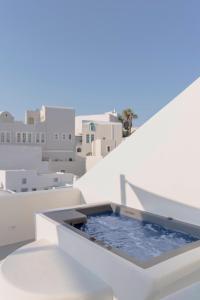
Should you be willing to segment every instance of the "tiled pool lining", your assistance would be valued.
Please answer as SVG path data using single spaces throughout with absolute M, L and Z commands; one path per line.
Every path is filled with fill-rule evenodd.
M 156 257 L 150 259 L 144 262 L 139 260 L 134 257 L 128 255 L 122 251 L 110 246 L 106 245 L 101 241 L 99 241 L 92 237 L 90 237 L 82 231 L 73 226 L 76 225 L 87 222 L 87 216 L 107 212 L 112 212 L 132 218 L 142 221 L 153 223 L 156 223 L 168 229 L 169 229 L 189 234 L 196 238 L 200 239 L 200 227 L 198 226 L 182 222 L 174 219 L 170 217 L 165 217 L 142 211 L 136 209 L 113 203 L 109 203 L 102 205 L 88 205 L 72 209 L 68 209 L 55 211 L 46 212 L 45 215 L 60 224 L 72 230 L 78 234 L 95 243 L 100 246 L 141 267 L 145 269 L 151 267 L 168 259 L 195 248 L 200 247 L 200 240 L 190 243 Z

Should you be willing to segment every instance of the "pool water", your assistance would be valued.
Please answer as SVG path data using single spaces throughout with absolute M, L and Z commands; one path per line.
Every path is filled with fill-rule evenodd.
M 86 233 L 91 237 L 95 237 L 97 240 L 101 241 L 106 245 L 108 245 L 123 251 L 128 255 L 136 258 L 141 261 L 146 261 L 151 258 L 159 256 L 162 254 L 181 247 L 189 243 L 199 240 L 189 234 L 170 230 L 160 225 L 120 215 L 113 213 L 103 213 L 103 214 L 88 216 L 87 223 L 83 224 L 79 229 Z

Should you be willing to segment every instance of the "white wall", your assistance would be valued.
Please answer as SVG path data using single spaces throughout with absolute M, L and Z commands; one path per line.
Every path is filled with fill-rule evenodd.
M 22 193 L 13 194 L 0 197 L 0 226 L 1 230 L 0 241 L 0 246 L 11 244 L 27 240 L 34 239 L 35 235 L 35 225 L 34 216 L 36 212 L 45 211 L 51 209 L 73 206 L 81 204 L 81 195 L 79 190 L 70 188 L 64 188 L 48 191 L 42 191 Z
M 182 93 L 128 138 L 116 149 L 76 182 L 75 186 L 81 190 L 84 198 L 87 203 L 98 201 L 113 201 L 137 208 L 166 216 L 170 216 L 184 221 L 200 225 L 200 186 L 199 182 L 200 174 L 200 141 L 199 137 L 200 127 L 199 115 L 200 107 L 200 79 L 198 79 Z
M 68 173 L 72 173 L 79 177 L 83 175 L 86 171 L 86 162 L 85 158 L 77 155 L 76 157 L 75 155 L 75 160 L 73 161 L 49 161 L 49 171 L 52 172 L 59 172 L 63 170 L 64 171 Z
M 6 170 L 13 169 L 11 170 L 18 169 L 28 169 L 26 170 L 36 169 L 40 172 L 47 172 L 48 170 L 48 163 L 46 162 L 42 162 L 42 154 L 41 147 L 37 146 L 31 146 L 31 147 L 23 145 L 0 145 L 0 169 Z
M 41 114 L 43 115 L 46 132 L 46 143 L 43 148 L 43 156 L 51 157 L 49 158 L 53 159 L 60 158 L 64 160 L 68 160 L 70 158 L 74 159 L 75 151 L 75 110 L 70 108 L 48 107 L 43 106 L 41 110 Z M 58 139 L 55 138 L 55 134 L 58 134 Z M 65 135 L 65 139 L 63 139 L 63 135 Z M 68 137 L 71 136 L 71 139 Z
M 11 190 L 15 192 L 23 192 L 39 190 L 48 189 L 54 187 L 64 186 L 68 184 L 72 185 L 75 177 L 74 174 L 68 173 L 48 173 L 40 174 L 35 170 L 1 170 L 0 173 L 0 186 L 4 186 L 2 187 L 7 190 Z
M 95 131 L 91 131 L 90 128 L 90 123 L 85 123 L 84 121 L 83 125 L 82 136 L 82 152 L 79 154 L 86 156 L 89 152 L 93 155 L 100 155 L 104 156 L 108 154 L 107 150 L 107 146 L 110 146 L 112 150 L 119 145 L 122 141 L 122 125 L 121 123 L 103 122 L 94 122 L 95 127 Z M 94 140 L 92 143 L 91 138 L 92 134 L 94 136 Z M 89 135 L 89 143 L 87 143 L 87 135 Z M 100 143 L 98 141 L 99 139 Z
M 92 168 L 104 158 L 101 156 L 87 156 L 86 159 L 86 170 L 88 171 Z

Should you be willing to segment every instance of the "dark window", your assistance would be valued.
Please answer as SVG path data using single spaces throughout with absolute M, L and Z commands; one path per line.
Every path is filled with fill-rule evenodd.
M 22 178 L 22 184 L 26 184 L 27 183 L 27 179 L 26 178 Z
M 94 134 L 91 134 L 91 142 L 94 141 Z
M 77 147 L 77 152 L 81 152 L 82 151 L 80 147 L 78 149 Z
M 86 143 L 90 143 L 90 135 L 88 133 L 86 136 Z
M 96 127 L 94 123 L 90 123 L 89 127 L 90 129 L 90 131 L 95 131 L 96 129 Z
M 92 152 L 90 152 L 85 155 L 87 156 L 92 156 Z

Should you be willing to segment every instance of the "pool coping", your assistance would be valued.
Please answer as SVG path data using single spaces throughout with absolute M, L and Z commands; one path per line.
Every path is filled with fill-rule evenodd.
M 144 211 L 129 207 L 109 202 L 107 204 L 89 205 L 73 208 L 65 209 L 61 210 L 51 211 L 44 213 L 48 218 L 52 219 L 58 223 L 80 235 L 88 240 L 109 251 L 123 258 L 144 269 L 149 268 L 155 265 L 163 262 L 178 255 L 182 254 L 190 250 L 200 247 L 200 227 L 196 225 L 194 225 L 177 220 L 170 217 L 165 217 Z M 124 252 L 114 247 L 105 244 L 101 241 L 95 239 L 84 232 L 74 227 L 74 225 L 78 224 L 83 223 L 87 220 L 87 216 L 94 214 L 108 211 L 118 213 L 122 215 L 137 219 L 141 221 L 144 221 L 156 223 L 165 227 L 165 228 L 188 234 L 199 239 L 198 241 L 192 242 L 173 250 L 169 251 L 158 256 L 145 261 L 141 261 L 134 257 L 130 256 Z

